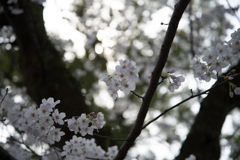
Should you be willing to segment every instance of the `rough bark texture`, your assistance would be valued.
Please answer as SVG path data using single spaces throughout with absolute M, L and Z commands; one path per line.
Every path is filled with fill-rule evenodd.
M 180 153 L 176 158 L 176 160 L 185 160 L 190 154 L 194 154 L 198 160 L 203 160 L 201 159 L 208 160 L 219 160 L 221 153 L 221 149 L 219 140 L 221 135 L 221 130 L 226 117 L 233 108 L 240 105 L 240 96 L 234 96 L 234 98 L 230 98 L 228 94 L 229 92 L 229 88 L 227 84 L 216 88 L 210 91 L 207 97 L 201 102 L 201 106 L 198 114 L 197 115 L 188 135 L 181 148 Z M 239 76 L 238 78 L 232 82 L 238 86 L 240 86 Z M 233 67 L 240 71 L 240 65 L 236 66 L 238 67 Z M 223 80 L 221 79 L 215 83 L 218 83 Z

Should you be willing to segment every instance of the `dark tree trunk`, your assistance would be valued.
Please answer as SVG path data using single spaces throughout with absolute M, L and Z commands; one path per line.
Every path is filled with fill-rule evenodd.
M 43 7 L 35 3 L 30 2 L 30 0 L 18 0 L 19 6 L 24 10 L 23 14 L 18 15 L 14 15 L 10 13 L 6 0 L 0 0 L 1 4 L 4 9 L 4 13 L 7 18 L 12 26 L 17 37 L 17 41 L 19 46 L 19 64 L 23 79 L 24 84 L 27 88 L 27 92 L 35 102 L 39 105 L 44 97 L 45 98 L 52 97 L 56 100 L 61 100 L 61 103 L 57 107 L 60 112 L 65 112 L 68 117 L 69 118 L 73 116 L 81 115 L 81 113 L 89 113 L 90 111 L 86 104 L 85 105 L 85 100 L 81 92 L 80 85 L 72 76 L 69 71 L 65 67 L 65 65 L 59 52 L 55 48 L 48 38 L 45 29 L 43 18 Z M 65 140 L 68 140 L 72 138 L 72 133 L 66 128 L 63 130 L 66 134 L 62 140 L 60 146 L 64 144 Z
M 191 154 L 195 155 L 197 159 L 202 160 L 219 160 L 221 153 L 220 141 L 221 131 L 224 122 L 226 117 L 233 108 L 240 105 L 240 100 L 239 96 L 234 95 L 234 99 L 229 97 L 229 86 L 226 84 L 216 88 L 210 91 L 207 97 L 201 102 L 201 106 L 199 112 L 196 117 L 195 121 L 190 130 L 186 139 L 182 145 L 180 153 L 176 158 L 176 160 L 184 160 Z M 234 80 L 233 83 L 240 87 L 240 82 L 238 76 L 238 80 Z M 237 71 L 240 71 L 240 64 L 236 67 Z M 222 78 L 215 83 L 218 83 L 223 80 Z

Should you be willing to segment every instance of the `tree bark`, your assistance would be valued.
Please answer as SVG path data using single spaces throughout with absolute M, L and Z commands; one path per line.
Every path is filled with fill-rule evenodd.
M 194 122 L 187 136 L 185 141 L 183 143 L 181 148 L 180 153 L 176 158 L 176 160 L 184 160 L 192 154 L 196 156 L 196 159 L 213 160 L 219 160 L 221 153 L 220 141 L 221 131 L 223 125 L 226 117 L 233 108 L 240 105 L 240 100 L 239 96 L 234 95 L 234 99 L 229 97 L 229 86 L 226 84 L 216 88 L 210 91 L 206 98 L 203 99 L 199 112 L 196 117 Z M 238 86 L 240 86 L 239 76 L 237 80 L 231 81 Z M 233 67 L 238 71 L 240 71 L 240 64 L 237 65 L 239 66 Z M 224 79 L 219 79 L 216 83 L 220 82 Z
M 53 97 L 56 100 L 61 100 L 61 103 L 57 107 L 60 112 L 65 112 L 68 118 L 79 115 L 82 113 L 90 113 L 90 110 L 86 104 L 85 99 L 81 92 L 81 88 L 79 83 L 74 79 L 70 73 L 65 67 L 65 63 L 64 63 L 60 54 L 55 48 L 48 38 L 45 28 L 43 18 L 43 6 L 36 3 L 31 2 L 28 0 L 18 0 L 19 5 L 24 11 L 22 14 L 16 15 L 11 14 L 6 0 L 0 0 L 0 4 L 3 6 L 5 15 L 13 28 L 17 38 L 19 49 L 18 61 L 22 75 L 24 84 L 27 88 L 27 92 L 30 96 L 37 104 L 39 106 L 43 98 Z M 63 130 L 66 134 L 61 141 L 58 146 L 64 145 L 65 140 L 71 139 L 73 134 L 69 130 L 66 126 Z

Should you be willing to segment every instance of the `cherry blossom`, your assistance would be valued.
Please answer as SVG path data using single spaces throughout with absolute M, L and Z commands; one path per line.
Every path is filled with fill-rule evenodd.
M 87 117 L 85 113 L 80 115 L 82 116 L 77 119 L 77 120 L 79 128 L 82 129 L 87 128 L 89 125 L 90 121 Z
M 120 81 L 121 86 L 120 89 L 121 90 L 126 94 L 127 94 L 131 93 L 129 92 L 135 90 L 135 84 L 133 82 L 129 81 L 128 81 L 125 79 L 124 79 Z
M 32 119 L 36 119 L 37 117 L 36 108 L 32 107 L 30 107 L 30 108 L 26 110 L 24 116 L 29 119 L 31 120 Z
M 222 69 L 235 64 L 239 59 L 240 43 L 240 38 L 239 33 L 240 29 L 238 29 L 238 30 L 231 34 L 231 39 L 227 42 L 227 45 L 223 45 L 219 43 L 217 45 L 214 50 L 210 51 L 206 50 L 204 53 L 202 60 L 197 57 L 194 58 L 190 63 L 191 63 L 190 67 L 194 70 L 194 74 L 195 78 L 199 78 L 200 80 L 204 80 L 208 82 L 212 79 L 216 79 L 216 74 L 220 75 L 222 71 Z
M 88 127 L 81 129 L 80 132 L 82 136 L 85 136 L 86 134 L 93 135 L 93 130 L 95 129 L 91 127 Z
M 42 104 L 39 106 L 41 107 L 41 105 L 50 106 L 48 107 L 53 108 L 58 104 L 60 103 L 60 100 L 57 100 L 55 103 L 54 100 L 52 97 L 48 98 L 46 101 L 45 97 L 42 101 Z M 50 109 L 50 110 L 51 110 L 52 109 Z
M 108 148 L 108 152 L 106 154 L 110 157 L 108 158 L 112 159 L 117 155 L 118 151 L 118 147 L 117 146 L 113 146 Z
M 75 147 L 81 146 L 80 145 L 81 140 L 82 142 L 82 137 L 78 137 L 75 135 L 73 135 L 72 140 L 71 138 L 70 143 Z
M 63 125 L 64 124 L 63 119 L 65 116 L 66 118 L 66 114 L 64 113 L 60 113 L 60 115 L 58 109 L 56 109 L 55 109 L 53 114 L 52 112 L 52 115 L 54 119 L 55 122 L 61 125 Z
M 170 92 L 174 92 L 174 90 L 178 89 L 181 85 L 181 83 L 185 81 L 185 78 L 182 76 L 178 76 L 172 75 L 173 72 L 174 74 L 176 70 L 173 68 L 174 69 L 170 69 L 167 73 L 170 75 L 167 76 L 163 76 L 168 78 L 170 83 L 169 82 L 168 88 Z
M 78 124 L 75 118 L 73 116 L 73 118 L 68 120 L 67 123 L 68 121 L 68 127 L 70 131 L 74 131 L 76 135 L 79 131 L 79 129 Z
M 127 60 L 121 60 L 123 59 L 119 60 L 120 65 L 117 65 L 115 68 L 115 73 L 111 76 L 104 76 L 100 79 L 105 82 L 109 89 L 109 93 L 113 96 L 114 100 L 118 98 L 118 94 L 117 91 L 119 90 L 123 91 L 126 95 L 130 93 L 130 91 L 134 91 L 135 89 L 135 85 L 134 81 L 135 81 L 139 78 L 138 71 L 139 73 L 139 69 L 136 66 L 136 62 Z
M 51 131 L 50 132 L 51 137 L 52 141 L 54 141 L 59 142 L 61 138 L 61 136 L 65 135 L 66 134 L 62 131 L 59 130 L 61 129 L 53 127 Z

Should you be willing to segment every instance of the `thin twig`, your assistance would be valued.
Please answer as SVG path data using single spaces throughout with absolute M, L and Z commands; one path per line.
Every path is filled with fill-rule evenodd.
M 164 25 L 169 25 L 169 23 L 164 23 L 162 22 L 159 24 Z
M 7 128 L 6 124 L 2 121 L 2 122 L 6 128 L 10 136 L 10 140 L 12 140 L 20 144 L 22 144 L 33 154 L 39 158 L 41 158 L 41 156 L 39 155 L 34 151 L 27 145 L 25 143 L 18 140 L 10 134 L 10 133 Z
M 153 122 L 157 120 L 157 119 L 161 117 L 165 114 L 178 106 L 187 101 L 191 99 L 201 95 L 204 94 L 205 94 L 209 91 L 228 82 L 231 80 L 227 79 L 222 82 L 211 87 L 211 88 L 204 91 L 200 93 L 193 95 L 193 94 L 189 97 L 173 106 L 163 112 L 153 119 L 147 123 L 142 127 L 142 131 L 144 129 Z M 237 74 L 236 74 L 233 76 L 231 77 L 235 77 L 240 75 L 240 73 L 239 73 Z
M 22 144 L 31 152 L 39 158 L 41 158 L 41 156 L 39 155 L 34 151 L 27 145 L 23 142 L 23 139 L 22 142 L 18 140 L 10 134 L 9 130 L 8 130 L 7 126 L 4 121 L 1 121 L 6 128 L 6 129 L 10 136 L 10 140 L 12 140 L 20 144 Z
M 231 3 L 227 0 L 225 1 L 227 2 L 229 7 L 233 12 L 235 16 L 239 22 L 240 24 L 240 20 L 235 11 L 230 4 Z
M 54 150 L 58 158 L 58 160 L 61 160 L 59 156 L 59 154 L 57 148 L 53 147 Z M 60 150 L 59 152 L 61 152 Z
M 116 141 L 127 141 L 127 139 L 123 139 L 113 138 L 107 136 L 103 136 L 95 133 L 93 135 L 103 138 L 105 138 Z
M 10 89 L 6 88 L 6 92 L 2 99 L 0 103 L 0 109 L 1 107 L 3 102 L 7 94 L 8 94 L 9 90 Z M 0 112 L 0 121 L 5 121 L 4 117 L 3 119 L 4 115 L 3 117 L 4 109 L 3 107 L 2 112 L 1 114 Z
M 20 144 L 22 144 L 33 154 L 39 158 L 41 158 L 41 156 L 39 155 L 34 151 L 27 145 L 25 143 L 18 140 L 14 137 L 11 135 L 10 134 L 10 139 Z
M 144 101 L 144 97 L 140 96 L 133 91 L 131 91 L 133 94 L 139 98 L 143 99 Z
M 2 103 L 4 100 L 9 91 L 8 87 L 7 89 L 6 87 L 6 92 L 0 103 L 0 108 L 2 104 Z
M 161 81 L 157 84 L 159 85 L 165 80 L 163 79 L 167 79 L 161 76 Z

